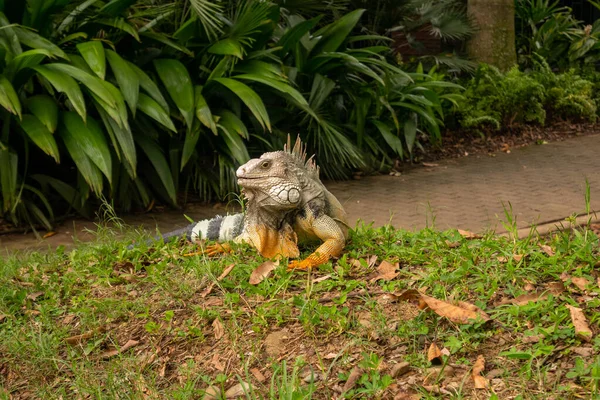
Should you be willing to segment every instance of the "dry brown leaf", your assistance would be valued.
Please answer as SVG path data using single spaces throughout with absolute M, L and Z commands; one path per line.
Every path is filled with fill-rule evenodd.
M 541 290 L 536 292 L 524 294 L 517 297 L 513 299 L 506 299 L 500 302 L 500 305 L 504 304 L 525 305 L 531 302 L 535 302 L 545 300 L 549 296 L 550 292 L 546 290 Z
M 131 339 L 127 341 L 125 345 L 124 345 L 118 349 L 111 350 L 101 353 L 99 356 L 100 359 L 107 359 L 119 354 L 120 354 L 133 347 L 137 346 L 140 342 L 141 341 Z
M 249 281 L 250 285 L 256 285 L 261 282 L 270 275 L 271 272 L 279 266 L 279 262 L 278 260 L 274 262 L 272 261 L 266 261 L 259 265 L 251 274 Z
M 212 324 L 214 335 L 217 340 L 221 339 L 224 335 L 224 329 L 222 324 L 218 318 L 216 318 L 213 322 Z
M 32 301 L 36 301 L 36 299 L 44 294 L 44 292 L 42 291 L 37 292 L 31 293 L 27 295 L 27 299 L 31 300 Z
M 374 266 L 377 261 L 378 257 L 377 255 L 372 255 L 366 259 L 367 263 L 367 267 L 370 268 Z
M 41 237 L 44 239 L 46 239 L 56 235 L 58 233 L 54 231 L 50 231 L 48 232 L 44 235 Z
M 345 383 L 343 387 L 342 392 L 345 393 L 353 388 L 358 380 L 361 376 L 363 372 L 361 368 L 357 366 L 355 366 L 351 371 L 348 378 Z
M 550 282 L 546 284 L 546 286 L 549 292 L 553 294 L 554 296 L 558 296 L 559 295 L 565 291 L 565 288 L 563 282 Z
M 461 306 L 457 306 L 434 298 L 423 294 L 420 294 L 422 301 L 431 309 L 440 316 L 445 317 L 456 323 L 467 323 L 479 320 L 487 321 L 491 319 L 485 312 L 474 305 L 464 302 L 460 302 Z
M 331 275 L 326 275 L 322 276 L 313 280 L 313 283 L 318 283 L 327 280 L 331 278 Z
M 560 275 L 560 279 L 564 282 L 568 282 L 569 280 L 582 291 L 585 291 L 587 287 L 591 282 L 584 278 L 580 277 L 574 277 L 570 275 L 565 272 L 564 272 Z
M 227 399 L 231 399 L 243 396 L 246 394 L 250 394 L 250 393 L 252 389 L 252 385 L 248 383 L 244 382 L 241 382 L 229 388 L 225 393 L 226 400 Z
M 427 354 L 427 360 L 433 364 L 441 364 L 442 360 L 442 352 L 436 344 L 435 342 L 432 342 L 428 349 Z
M 219 282 L 227 276 L 235 266 L 235 264 L 230 264 L 230 265 L 226 267 L 217 279 L 217 282 Z M 201 298 L 205 298 L 207 295 L 211 293 L 213 288 L 216 283 L 216 282 L 212 281 L 207 287 L 200 295 Z
M 377 273 L 374 277 L 369 280 L 372 283 L 382 279 L 388 281 L 393 279 L 400 274 L 396 271 L 400 265 L 397 263 L 393 265 L 387 261 L 383 260 L 380 264 L 377 269 Z
M 546 245 L 539 245 L 539 246 L 544 253 L 550 257 L 554 256 L 555 255 L 555 251 L 550 246 Z
M 535 290 L 535 286 L 529 282 L 525 284 L 524 289 L 526 291 L 530 292 L 534 290 Z
M 220 361 L 219 353 L 215 353 L 212 358 L 211 361 L 211 362 L 215 369 L 221 372 L 223 372 L 225 371 L 225 367 L 223 365 Z
M 472 375 L 476 389 L 485 389 L 489 387 L 489 380 L 481 375 L 485 368 L 485 360 L 483 355 L 478 355 L 477 359 L 473 367 Z
M 446 245 L 450 248 L 456 248 L 460 246 L 461 244 L 460 242 L 456 241 L 452 242 L 448 240 L 445 240 Z
M 575 332 L 576 336 L 585 341 L 590 342 L 592 338 L 593 333 L 589 327 L 585 316 L 581 308 L 575 307 L 570 305 L 566 305 L 570 312 L 572 322 L 575 328 Z
M 252 368 L 250 371 L 255 378 L 261 383 L 267 380 L 266 379 L 266 378 L 258 368 Z
M 407 373 L 410 369 L 410 363 L 406 362 L 401 362 L 399 363 L 394 365 L 391 370 L 390 375 L 394 379 Z
M 483 237 L 470 231 L 466 230 L 457 229 L 460 235 L 466 239 L 478 239 Z
M 86 332 L 82 334 L 73 336 L 64 339 L 67 344 L 73 345 L 77 344 L 85 340 L 92 338 L 94 335 L 105 332 L 106 328 L 105 327 L 101 327 L 94 330 Z
M 434 163 L 430 163 L 424 162 L 421 164 L 425 167 L 438 167 L 439 165 L 440 164 Z

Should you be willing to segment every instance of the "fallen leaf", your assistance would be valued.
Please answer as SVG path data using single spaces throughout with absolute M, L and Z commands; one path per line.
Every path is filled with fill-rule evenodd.
M 400 274 L 396 271 L 400 265 L 397 263 L 393 265 L 387 261 L 383 260 L 380 264 L 377 269 L 377 274 L 369 280 L 372 283 L 382 279 L 388 281 L 393 279 Z
M 432 342 L 428 349 L 427 354 L 427 360 L 433 364 L 441 364 L 442 362 L 442 353 L 441 351 L 435 343 L 436 342 Z
M 62 324 L 68 325 L 69 324 L 75 319 L 75 315 L 73 314 L 67 314 L 62 320 Z
M 51 237 L 57 234 L 58 233 L 54 231 L 50 231 L 48 232 L 44 235 L 41 237 L 44 239 L 50 238 Z
M 574 277 L 564 272 L 560 275 L 560 279 L 564 282 L 568 282 L 569 280 L 582 291 L 585 291 L 587 287 L 591 282 L 584 278 L 580 277 Z
M 461 244 L 460 242 L 456 241 L 452 242 L 448 240 L 445 240 L 446 245 L 450 248 L 456 248 L 460 246 Z
M 270 275 L 271 272 L 279 266 L 279 261 L 274 262 L 272 261 L 266 261 L 261 264 L 251 273 L 249 281 L 250 285 L 256 285 L 261 282 Z
M 485 312 L 474 305 L 462 301 L 459 306 L 448 303 L 423 294 L 419 293 L 421 299 L 424 304 L 419 305 L 422 310 L 427 307 L 431 309 L 440 316 L 447 318 L 453 322 L 458 323 L 467 323 L 480 320 L 487 321 L 491 319 Z
M 119 348 L 118 349 L 110 350 L 100 354 L 99 357 L 101 359 L 107 359 L 119 354 L 120 354 L 133 347 L 137 346 L 140 342 L 141 341 L 131 339 L 126 342 L 126 344 Z
M 578 356 L 587 357 L 591 357 L 594 353 L 594 351 L 593 347 L 574 347 L 570 350 L 574 353 L 580 355 Z
M 211 282 L 208 286 L 200 295 L 201 299 L 205 297 L 212 292 L 212 290 L 217 281 L 218 282 L 219 282 L 225 278 L 231 271 L 235 266 L 235 264 L 230 264 L 232 265 L 227 266 L 220 275 L 217 279 L 216 282 Z
M 338 355 L 337 353 L 329 353 L 327 354 L 323 357 L 323 358 L 327 360 L 335 359 Z
M 89 331 L 79 335 L 72 336 L 64 339 L 67 344 L 73 345 L 77 344 L 83 341 L 91 338 L 97 334 L 105 332 L 106 328 L 105 327 L 101 327 L 94 330 Z
M 393 378 L 397 378 L 402 375 L 406 374 L 410 369 L 410 364 L 407 362 L 401 362 L 399 363 L 394 365 L 391 370 L 390 375 Z
M 570 305 L 566 305 L 570 312 L 572 322 L 575 328 L 575 332 L 576 336 L 585 341 L 590 342 L 593 334 L 588 324 L 585 316 L 581 308 L 575 307 Z
M 221 372 L 223 372 L 225 371 L 225 367 L 223 365 L 220 361 L 219 353 L 215 353 L 212 358 L 211 361 L 212 365 L 216 368 L 215 369 Z
M 478 239 L 483 237 L 470 231 L 465 230 L 457 229 L 458 233 L 463 237 L 466 239 Z
M 225 397 L 228 399 L 236 398 L 248 394 L 252 391 L 252 385 L 248 383 L 244 382 L 241 382 L 229 388 L 225 393 Z
M 255 378 L 261 383 L 265 381 L 266 379 L 266 377 L 261 372 L 258 368 L 252 368 L 250 371 Z
M 526 283 L 524 287 L 524 291 L 525 290 L 529 292 L 533 291 L 535 288 L 535 286 L 534 285 L 530 283 Z
M 361 368 L 357 366 L 355 366 L 351 371 L 342 389 L 342 392 L 345 393 L 353 388 L 358 380 L 362 375 L 362 371 L 363 372 Z
M 326 275 L 322 276 L 313 280 L 313 283 L 318 283 L 327 280 L 331 278 L 331 275 Z
M 539 246 L 544 253 L 550 257 L 554 256 L 555 254 L 555 252 L 550 246 L 546 245 L 539 245 Z
M 423 162 L 422 165 L 425 167 L 438 167 L 439 165 L 440 164 L 432 163 Z
M 373 255 L 369 257 L 368 256 L 367 261 L 366 259 L 368 268 L 370 268 L 374 266 L 378 258 L 378 256 L 377 255 Z
M 43 295 L 45 293 L 42 291 L 38 291 L 40 292 L 31 293 L 27 295 L 27 299 L 34 301 L 39 297 Z
M 214 335 L 217 340 L 221 339 L 224 335 L 224 329 L 222 325 L 222 324 L 218 318 L 215 318 L 215 319 L 212 324 Z
M 5 314 L 0 313 L 0 323 L 2 323 L 7 317 Z
M 475 387 L 477 389 L 485 389 L 489 387 L 489 380 L 481 375 L 485 368 L 485 360 L 483 355 L 478 355 L 477 359 L 473 367 L 472 373 L 472 377 L 474 381 Z

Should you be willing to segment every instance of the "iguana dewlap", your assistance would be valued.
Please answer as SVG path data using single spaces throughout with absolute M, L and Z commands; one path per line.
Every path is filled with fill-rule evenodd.
M 260 158 L 251 160 L 237 169 L 238 182 L 247 200 L 247 208 L 245 214 L 237 214 L 200 221 L 181 230 L 165 235 L 164 238 L 185 234 L 191 240 L 206 239 L 221 242 L 233 241 L 239 243 L 245 242 L 255 247 L 262 256 L 269 258 L 287 257 L 298 258 L 300 253 L 298 247 L 299 242 L 321 241 L 320 246 L 304 260 L 290 262 L 289 268 L 311 268 L 326 262 L 332 257 L 340 256 L 345 244 L 348 229 L 346 213 L 337 199 L 324 187 L 319 177 L 319 169 L 312 158 L 306 161 L 306 154 L 299 139 L 291 150 L 289 140 L 283 151 L 265 153 Z

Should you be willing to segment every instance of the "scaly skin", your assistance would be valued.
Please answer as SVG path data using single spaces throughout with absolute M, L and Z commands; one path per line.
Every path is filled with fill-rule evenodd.
M 319 178 L 319 170 L 312 159 L 306 160 L 306 154 L 299 139 L 291 150 L 289 139 L 284 151 L 265 153 L 258 159 L 251 160 L 239 168 L 237 172 L 238 182 L 248 200 L 248 206 L 243 233 L 235 241 L 246 242 L 256 247 L 260 254 L 269 258 L 284 257 L 295 258 L 299 256 L 298 241 L 322 241 L 321 245 L 305 259 L 291 262 L 288 268 L 299 269 L 306 269 L 315 267 L 326 262 L 332 257 L 338 257 L 344 248 L 348 229 L 346 213 L 339 202 L 324 186 Z

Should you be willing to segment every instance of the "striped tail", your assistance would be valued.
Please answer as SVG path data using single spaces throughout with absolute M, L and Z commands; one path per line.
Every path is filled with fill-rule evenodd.
M 242 233 L 244 222 L 244 215 L 240 213 L 238 214 L 223 216 L 217 216 L 211 219 L 208 219 L 193 223 L 183 228 L 158 236 L 153 239 L 147 241 L 146 245 L 150 245 L 154 242 L 162 240 L 166 242 L 173 238 L 179 238 L 184 237 L 189 240 L 198 240 L 202 239 L 213 240 L 221 242 L 231 241 Z M 132 249 L 135 245 L 131 244 L 127 249 Z
M 241 234 L 243 230 L 244 220 L 244 216 L 241 212 L 237 214 L 224 216 L 217 216 L 211 219 L 203 220 L 192 225 L 189 237 L 190 240 L 197 240 L 204 239 L 222 242 L 231 241 Z

